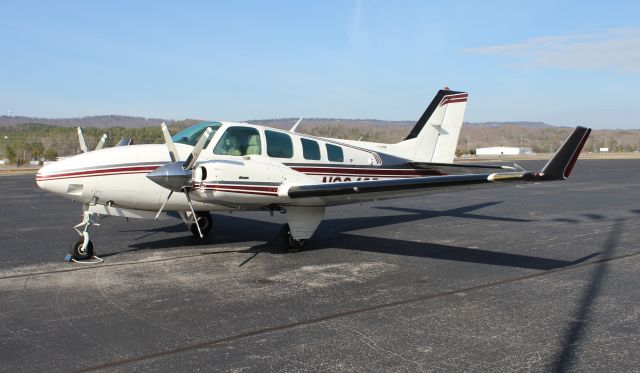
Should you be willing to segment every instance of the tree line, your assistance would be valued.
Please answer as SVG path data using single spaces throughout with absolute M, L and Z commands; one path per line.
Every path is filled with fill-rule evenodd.
M 10 163 L 19 166 L 34 161 L 56 160 L 59 156 L 70 156 L 80 152 L 77 128 L 56 126 L 39 123 L 25 123 L 17 125 L 0 127 L 0 159 L 4 159 Z M 114 146 L 123 138 L 133 139 L 135 143 L 143 144 L 148 143 L 163 143 L 164 139 L 160 127 L 128 128 L 121 127 L 103 128 L 82 128 L 83 133 L 88 149 L 95 148 L 103 134 L 108 134 L 104 147 Z M 195 123 L 195 121 L 188 120 L 174 123 L 170 126 L 172 134 Z
M 39 123 L 24 123 L 17 125 L 0 127 L 0 159 L 6 159 L 12 164 L 20 165 L 34 161 L 54 160 L 60 156 L 76 155 L 80 151 L 76 128 L 51 125 Z M 457 155 L 474 154 L 476 148 L 496 146 L 528 147 L 537 153 L 545 153 L 555 151 L 572 130 L 568 127 L 530 127 L 514 124 L 505 124 L 497 126 L 472 124 L 466 124 L 462 128 L 457 147 Z M 403 140 L 414 125 L 408 122 L 397 122 L 333 120 L 312 119 L 298 127 L 299 132 L 321 137 L 368 141 L 386 143 L 393 143 Z M 163 143 L 164 139 L 159 126 L 136 128 L 115 127 L 107 128 L 83 128 L 83 134 L 89 149 L 94 148 L 104 133 L 108 135 L 105 147 L 114 146 L 123 138 L 129 138 L 138 144 Z M 584 150 L 595 152 L 605 147 L 614 152 L 627 152 L 640 150 L 640 130 L 594 130 Z M 198 122 L 194 119 L 170 123 L 170 132 L 174 134 L 179 131 Z M 256 123 L 287 129 L 291 128 L 292 120 L 284 120 L 265 121 L 255 121 Z

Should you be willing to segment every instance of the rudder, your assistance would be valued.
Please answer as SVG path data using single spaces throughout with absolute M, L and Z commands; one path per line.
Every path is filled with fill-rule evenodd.
M 444 89 L 437 92 L 435 96 L 421 117 L 416 123 L 407 137 L 402 141 L 390 147 L 394 154 L 416 161 L 427 162 L 452 163 L 454 158 L 458 140 L 464 117 L 468 93 Z

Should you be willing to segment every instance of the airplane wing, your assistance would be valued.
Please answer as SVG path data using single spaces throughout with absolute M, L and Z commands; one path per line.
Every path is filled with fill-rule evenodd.
M 591 130 L 584 127 L 576 127 L 572 133 L 545 166 L 539 171 L 505 172 L 491 172 L 456 175 L 422 177 L 401 179 L 349 182 L 329 183 L 291 186 L 286 193 L 293 200 L 309 199 L 310 204 L 320 202 L 326 205 L 334 205 L 383 199 L 453 192 L 511 184 L 560 180 L 568 178 L 582 148 L 586 142 Z
M 445 175 L 464 174 L 470 174 L 486 172 L 498 172 L 495 170 L 500 170 L 517 171 L 518 169 L 513 166 L 482 164 L 470 164 L 460 163 L 456 164 L 446 163 L 416 162 L 410 162 L 409 165 L 418 169 L 428 170 Z

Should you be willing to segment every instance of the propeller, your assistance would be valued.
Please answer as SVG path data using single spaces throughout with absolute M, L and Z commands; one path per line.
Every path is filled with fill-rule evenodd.
M 164 122 L 161 124 L 161 128 L 164 136 L 165 142 L 168 148 L 169 154 L 172 162 L 176 162 L 178 159 L 178 154 L 175 145 L 172 140 L 171 136 L 165 123 Z
M 99 141 L 95 149 L 96 150 L 98 150 L 102 149 L 104 145 L 107 138 L 107 134 L 103 134 L 103 135 Z
M 82 153 L 87 153 L 88 151 L 85 141 L 82 131 L 80 127 L 78 127 L 77 130 L 78 135 L 79 139 L 79 143 L 80 149 Z
M 160 167 L 146 175 L 148 179 L 169 190 L 169 194 L 155 217 L 156 221 L 174 192 L 183 192 L 185 195 L 197 226 L 200 237 L 204 237 L 199 226 L 189 193 L 193 187 L 192 179 L 193 175 L 192 171 L 205 145 L 209 139 L 213 131 L 210 127 L 206 129 L 195 145 L 191 153 L 185 162 L 178 161 L 178 153 L 165 123 L 162 123 L 161 127 L 169 153 L 172 162 Z

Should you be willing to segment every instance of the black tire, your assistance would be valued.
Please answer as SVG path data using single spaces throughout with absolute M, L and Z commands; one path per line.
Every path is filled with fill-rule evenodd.
M 84 238 L 80 238 L 73 243 L 71 248 L 71 252 L 72 258 L 79 261 L 82 260 L 87 260 L 93 258 L 93 243 L 89 240 L 88 244 L 85 251 L 81 250 L 84 242 Z
M 208 211 L 200 211 L 196 213 L 196 220 L 200 226 L 203 236 L 205 236 L 211 231 L 213 227 L 213 223 L 211 215 Z M 195 237 L 200 238 L 198 230 L 196 224 L 192 223 L 190 226 L 190 231 Z
M 281 242 L 284 253 L 294 253 L 303 250 L 306 245 L 307 240 L 294 240 L 290 232 L 290 228 L 288 224 L 285 224 L 281 229 L 279 234 L 279 238 Z

